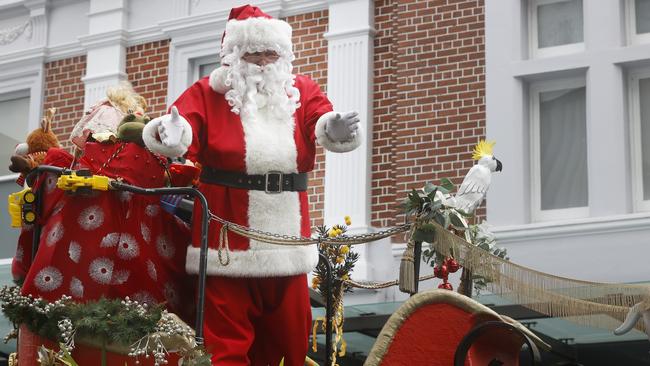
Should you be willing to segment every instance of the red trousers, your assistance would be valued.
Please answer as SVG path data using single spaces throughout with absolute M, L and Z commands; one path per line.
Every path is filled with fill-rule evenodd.
M 284 366 L 303 366 L 307 352 L 311 327 L 311 311 L 306 274 L 297 276 L 266 278 L 234 278 L 211 276 L 207 277 L 204 328 L 206 350 L 212 354 L 212 365 L 225 366 L 271 365 L 278 366 L 284 357 Z

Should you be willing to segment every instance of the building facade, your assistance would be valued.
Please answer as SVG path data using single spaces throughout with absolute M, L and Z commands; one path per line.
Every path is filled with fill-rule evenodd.
M 471 150 L 481 137 L 496 140 L 495 154 L 504 164 L 504 171 L 494 176 L 486 207 L 479 214 L 488 219 L 513 261 L 547 272 L 590 280 L 630 282 L 648 280 L 643 265 L 650 251 L 645 242 L 650 232 L 650 155 L 643 141 L 650 141 L 650 123 L 642 102 L 650 97 L 650 7 L 642 0 L 609 0 L 594 2 L 575 0 L 270 0 L 252 3 L 293 25 L 295 71 L 316 79 L 338 110 L 359 110 L 365 134 L 363 145 L 351 154 L 337 155 L 319 149 L 316 168 L 310 175 L 310 207 L 313 225 L 341 223 L 346 214 L 353 218 L 352 233 L 380 230 L 402 222 L 399 204 L 410 190 L 447 177 L 458 185 L 472 164 Z M 220 41 L 230 8 L 247 2 L 233 0 L 0 0 L 0 114 L 5 117 L 0 125 L 6 162 L 14 146 L 36 127 L 46 108 L 57 107 L 53 128 L 67 148 L 69 133 L 86 108 L 101 98 L 108 87 L 126 79 L 149 101 L 151 117 L 159 117 L 186 87 L 218 66 Z M 404 244 L 397 238 L 355 248 L 363 255 L 354 275 L 357 279 L 394 280 Z M 360 291 L 352 302 L 390 301 L 401 296 L 393 291 Z M 2 257 L 10 258 L 16 233 L 4 228 Z M 0 189 L 3 194 L 17 190 L 14 176 L 3 170 Z

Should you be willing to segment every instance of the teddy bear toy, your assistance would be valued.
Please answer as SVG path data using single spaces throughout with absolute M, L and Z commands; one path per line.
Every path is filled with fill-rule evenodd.
M 14 155 L 10 157 L 11 164 L 9 166 L 9 170 L 16 173 L 22 173 L 17 182 L 21 186 L 24 181 L 24 177 L 35 168 L 42 164 L 45 159 L 47 152 L 50 148 L 59 148 L 60 145 L 57 137 L 53 132 L 51 128 L 51 123 L 57 108 L 51 108 L 46 111 L 46 115 L 41 122 L 40 127 L 30 133 L 27 137 L 26 142 L 20 144 L 15 148 Z

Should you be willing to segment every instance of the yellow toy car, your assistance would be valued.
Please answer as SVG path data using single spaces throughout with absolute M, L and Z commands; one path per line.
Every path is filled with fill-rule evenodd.
M 21 227 L 22 222 L 29 224 L 36 222 L 36 215 L 34 203 L 36 200 L 36 195 L 32 192 L 31 188 L 26 188 L 19 192 L 13 193 L 8 195 L 8 209 L 11 220 L 11 226 L 17 228 Z
M 62 174 L 57 181 L 57 187 L 62 190 L 67 191 L 77 192 L 77 190 L 85 191 L 98 190 L 105 191 L 109 189 L 109 177 L 98 175 L 90 175 L 89 171 L 78 170 L 80 171 L 71 171 L 70 174 Z

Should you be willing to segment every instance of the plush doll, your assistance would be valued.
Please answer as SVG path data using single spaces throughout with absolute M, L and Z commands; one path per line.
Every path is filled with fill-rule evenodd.
M 19 144 L 16 148 L 14 154 L 10 159 L 11 163 L 9 170 L 17 173 L 21 173 L 21 177 L 16 181 L 22 186 L 25 176 L 44 161 L 48 150 L 51 148 L 57 148 L 60 146 L 57 136 L 52 132 L 51 123 L 57 108 L 51 108 L 46 111 L 46 114 L 41 123 L 39 128 L 31 132 L 28 136 L 25 143 Z
M 149 117 L 138 112 L 136 113 L 131 113 L 125 116 L 118 126 L 117 129 L 117 139 L 121 141 L 132 142 L 136 143 L 141 146 L 145 146 L 142 137 L 142 132 L 146 123 L 150 121 Z
M 110 140 L 117 136 L 117 129 L 127 115 L 134 114 L 144 115 L 147 105 L 146 100 L 135 92 L 130 84 L 126 83 L 121 83 L 120 85 L 108 89 L 107 94 L 107 98 L 101 100 L 90 108 L 81 119 L 74 127 L 70 136 L 71 141 L 78 149 L 83 150 L 87 141 L 95 141 L 102 142 Z

